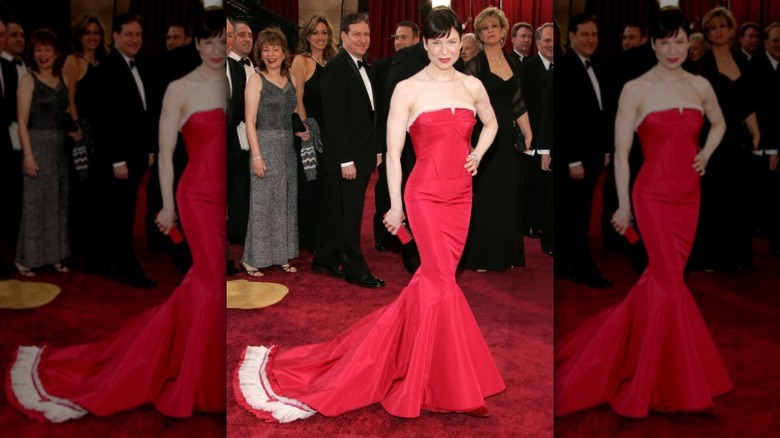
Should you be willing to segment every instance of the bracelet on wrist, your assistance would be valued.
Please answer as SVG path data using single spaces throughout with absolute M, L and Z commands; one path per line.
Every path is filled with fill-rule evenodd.
M 30 161 L 35 159 L 35 157 L 33 156 L 26 156 L 28 157 L 24 157 L 24 161 Z
M 468 154 L 468 158 L 469 157 L 473 158 L 476 162 L 477 166 L 478 164 L 479 166 L 480 160 L 476 154 L 477 153 L 472 152 Z
M 259 160 L 263 157 L 260 155 L 255 157 L 254 158 L 253 156 L 251 160 L 254 161 Z

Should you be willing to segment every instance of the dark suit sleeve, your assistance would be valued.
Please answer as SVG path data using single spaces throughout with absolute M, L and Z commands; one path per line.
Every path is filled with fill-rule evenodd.
M 327 144 L 327 153 L 335 154 L 335 158 L 338 163 L 344 163 L 356 160 L 355 156 L 349 148 L 349 128 L 346 115 L 349 110 L 347 103 L 347 79 L 346 75 L 350 73 L 336 64 L 337 59 L 329 63 L 323 72 L 322 81 L 322 98 L 323 114 L 328 133 Z

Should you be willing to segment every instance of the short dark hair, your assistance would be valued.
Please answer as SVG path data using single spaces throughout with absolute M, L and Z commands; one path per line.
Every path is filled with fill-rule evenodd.
M 652 25 L 650 31 L 650 38 L 652 41 L 676 36 L 680 30 L 684 31 L 686 36 L 689 36 L 690 28 L 689 23 L 682 12 L 677 7 L 671 6 L 662 7 L 658 13 L 656 19 Z
M 443 6 L 434 8 L 430 11 L 426 17 L 423 30 L 423 37 L 426 41 L 432 39 L 440 38 L 449 35 L 453 27 L 458 34 L 459 38 L 462 37 L 462 25 L 457 15 L 452 9 Z
M 585 24 L 591 22 L 598 26 L 598 22 L 596 16 L 590 13 L 580 13 L 572 16 L 569 21 L 568 26 L 568 32 L 576 34 L 578 30 L 579 25 Z
M 27 49 L 28 51 L 28 58 L 30 61 L 30 70 L 34 72 L 40 72 L 40 69 L 34 57 L 34 53 L 36 46 L 50 46 L 54 48 L 56 56 L 53 66 L 52 73 L 56 76 L 60 75 L 63 62 L 61 49 L 59 46 L 57 35 L 51 28 L 43 28 L 37 29 L 32 33 Z
M 647 31 L 645 27 L 635 22 L 628 22 L 624 25 L 624 30 L 626 29 L 625 28 L 632 27 L 636 28 L 640 30 L 640 35 L 644 37 L 647 33 Z
M 175 27 L 182 28 L 185 34 L 185 36 L 191 36 L 192 34 L 190 28 L 190 26 L 182 22 L 176 21 L 175 22 L 171 22 L 168 27 L 171 28 L 171 27 Z
M 196 40 L 212 38 L 222 35 L 226 30 L 226 14 L 223 9 L 216 7 L 208 7 L 201 15 L 201 19 L 196 24 L 195 30 L 193 35 Z
M 128 24 L 135 22 L 140 25 L 142 24 L 140 16 L 136 14 L 128 13 L 123 13 L 115 17 L 112 22 L 112 33 L 121 33 L 123 25 Z
M 411 29 L 413 34 L 414 39 L 415 38 L 419 36 L 419 29 L 416 23 L 409 21 L 405 20 L 398 23 L 399 24 L 395 27 L 407 27 Z
M 343 17 L 340 23 L 340 32 L 349 34 L 349 27 L 360 22 L 364 22 L 370 26 L 369 18 L 367 14 L 363 13 L 350 13 Z
M 761 32 L 760 26 L 757 23 L 753 22 L 746 22 L 740 26 L 739 35 L 740 37 L 744 37 L 746 32 L 750 29 L 755 29 L 759 34 L 760 36 Z
M 519 22 L 514 24 L 511 30 L 511 34 L 512 38 L 516 37 L 517 33 L 521 27 L 527 29 L 533 33 L 535 31 L 534 30 L 531 24 L 526 22 Z

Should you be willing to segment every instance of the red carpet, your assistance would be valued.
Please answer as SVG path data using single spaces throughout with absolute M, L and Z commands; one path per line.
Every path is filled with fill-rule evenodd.
M 93 437 L 104 436 L 215 437 L 224 436 L 225 418 L 224 414 L 198 414 L 188 419 L 176 419 L 163 416 L 149 405 L 108 417 L 87 416 L 78 420 L 55 425 L 34 422 L 11 406 L 5 396 L 5 373 L 16 347 L 20 345 L 41 345 L 46 344 L 64 346 L 85 343 L 101 339 L 147 309 L 164 301 L 178 284 L 182 276 L 173 266 L 172 259 L 167 254 L 150 252 L 145 249 L 145 236 L 140 217 L 146 212 L 145 183 L 138 202 L 135 245 L 140 262 L 147 275 L 158 280 L 158 287 L 150 290 L 136 289 L 106 278 L 84 274 L 78 259 L 70 264 L 71 274 L 58 274 L 52 270 L 42 271 L 32 280 L 54 283 L 61 287 L 62 292 L 52 303 L 36 309 L 24 310 L 0 309 L 0 369 L 3 374 L 0 402 L 0 422 L 4 436 L 35 437 L 71 437 L 76 436 Z M 5 260 L 11 260 L 13 249 L 3 248 Z M 24 279 L 19 274 L 11 278 Z
M 620 417 L 605 405 L 555 419 L 555 437 L 760 437 L 777 436 L 780 429 L 780 399 L 776 396 L 780 391 L 780 323 L 780 258 L 770 255 L 767 242 L 762 239 L 754 239 L 755 266 L 732 274 L 693 272 L 687 275 L 686 281 L 718 348 L 735 388 L 732 392 L 715 399 L 716 418 L 686 414 L 669 414 L 653 413 L 647 418 L 638 420 Z M 594 314 L 622 300 L 638 277 L 624 255 L 602 251 L 598 219 L 602 205 L 595 205 L 591 226 L 591 250 L 602 274 L 614 280 L 614 288 L 603 290 L 586 288 L 567 280 L 555 279 L 555 338 L 559 339 Z
M 334 418 L 317 415 L 308 419 L 283 425 L 263 423 L 237 404 L 231 387 L 228 383 L 228 435 L 246 437 L 348 436 L 353 437 L 377 436 L 400 437 L 423 436 L 450 436 L 465 437 L 488 436 L 546 437 L 552 436 L 552 258 L 541 252 L 538 240 L 526 239 L 526 266 L 501 273 L 459 272 L 458 281 L 470 304 L 507 387 L 506 391 L 486 400 L 492 417 L 484 419 L 458 414 L 442 414 L 423 412 L 418 419 L 402 419 L 389 415 L 378 404 Z M 374 212 L 372 180 L 367 193 L 363 222 L 363 249 L 372 273 L 386 282 L 385 288 L 374 290 L 360 288 L 337 279 L 312 273 L 309 268 L 313 255 L 305 251 L 291 263 L 300 269 L 296 274 L 283 273 L 278 267 L 263 270 L 266 276 L 258 280 L 285 284 L 291 291 L 280 303 L 262 310 L 228 310 L 228 382 L 245 345 L 275 344 L 292 346 L 329 340 L 371 311 L 392 301 L 411 278 L 402 265 L 399 250 L 383 253 L 374 250 L 371 217 Z M 239 260 L 241 253 L 241 246 L 231 248 L 232 259 Z

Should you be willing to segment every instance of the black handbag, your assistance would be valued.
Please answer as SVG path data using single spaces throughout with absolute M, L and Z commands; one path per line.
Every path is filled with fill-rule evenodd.
M 294 133 L 304 132 L 306 131 L 306 127 L 301 118 L 297 113 L 293 112 L 291 115 L 292 124 L 292 128 Z
M 525 137 L 522 131 L 516 123 L 513 123 L 514 135 L 514 146 L 517 151 L 521 153 L 526 153 Z

